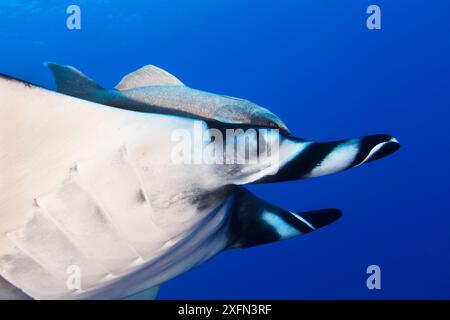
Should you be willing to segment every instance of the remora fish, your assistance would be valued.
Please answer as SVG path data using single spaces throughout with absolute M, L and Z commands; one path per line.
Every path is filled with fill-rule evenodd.
M 216 121 L 231 124 L 250 125 L 278 129 L 284 133 L 289 134 L 289 130 L 280 118 L 265 108 L 247 100 L 222 95 L 214 94 L 190 88 L 186 86 L 174 76 L 162 69 L 152 65 L 145 66 L 125 76 L 113 90 L 105 89 L 73 67 L 60 65 L 55 63 L 47 62 L 43 64 L 53 72 L 58 92 L 94 102 L 107 105 L 135 111 L 169 114 Z
M 110 299 L 154 297 L 160 284 L 165 282 L 229 248 L 245 248 L 309 233 L 338 219 L 342 213 L 336 209 L 326 209 L 309 212 L 300 212 L 283 209 L 258 198 L 242 186 L 249 183 L 276 182 L 322 176 L 364 164 L 391 154 L 399 148 L 398 140 L 388 135 L 374 135 L 361 138 L 321 143 L 296 138 L 258 127 L 245 136 L 250 153 L 258 150 L 262 139 L 279 152 L 268 154 L 268 161 L 254 163 L 196 164 L 174 162 L 174 151 L 179 145 L 173 133 L 181 131 L 194 136 L 198 127 L 207 139 L 194 140 L 196 145 L 183 151 L 194 159 L 197 149 L 224 151 L 218 156 L 228 159 L 233 156 L 234 148 L 219 148 L 219 140 L 211 138 L 215 124 L 184 117 L 138 112 L 109 107 L 54 92 L 9 77 L 0 77 L 0 277 L 0 298 L 15 299 Z

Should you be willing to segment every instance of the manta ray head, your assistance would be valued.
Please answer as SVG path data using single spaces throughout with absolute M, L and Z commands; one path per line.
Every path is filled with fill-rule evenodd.
M 279 170 L 256 180 L 255 183 L 268 183 L 311 178 L 335 173 L 386 157 L 399 149 L 400 145 L 393 136 L 382 134 L 377 134 L 359 138 L 329 142 L 315 142 L 284 136 L 280 136 L 279 159 Z M 312 232 L 333 222 L 341 217 L 341 210 L 333 208 L 316 210 L 307 212 L 286 210 L 257 197 L 242 187 L 235 191 L 235 205 L 231 216 L 230 229 L 230 248 L 244 248 L 277 241 Z

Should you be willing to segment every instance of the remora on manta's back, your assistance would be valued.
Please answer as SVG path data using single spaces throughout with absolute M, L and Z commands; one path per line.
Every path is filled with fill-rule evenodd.
M 110 299 L 155 297 L 160 285 L 226 249 L 250 247 L 308 233 L 327 225 L 342 216 L 338 209 L 325 209 L 308 212 L 286 210 L 260 199 L 245 189 L 244 184 L 287 181 L 327 175 L 379 159 L 399 149 L 398 140 L 388 135 L 375 135 L 331 142 L 315 142 L 288 136 L 285 130 L 275 131 L 278 154 L 271 161 L 252 163 L 214 164 L 177 164 L 172 161 L 173 142 L 172 133 L 179 128 L 192 133 L 198 121 L 206 137 L 211 129 L 237 125 L 228 116 L 217 119 L 210 110 L 191 116 L 177 114 L 180 107 L 175 105 L 161 113 L 154 109 L 135 110 L 127 104 L 108 106 L 109 101 L 98 101 L 84 84 L 76 87 L 87 92 L 65 92 L 80 99 L 48 90 L 8 77 L 0 77 L 0 251 L 0 298 L 17 299 Z M 164 91 L 169 75 L 152 67 L 151 72 L 142 72 L 126 77 L 122 82 L 124 87 L 138 85 Z M 276 127 L 253 122 L 251 118 L 244 125 L 255 128 L 255 134 L 247 140 L 247 147 L 253 151 L 258 148 L 261 130 Z M 81 270 L 80 287 L 69 285 L 67 270 Z M 73 77 L 57 81 L 59 90 L 69 90 L 77 80 Z M 195 142 L 205 148 L 218 142 L 213 138 Z M 223 157 L 227 159 L 234 150 L 225 149 Z
M 145 66 L 125 76 L 116 86 L 114 90 L 105 89 L 73 67 L 47 62 L 44 64 L 52 71 L 59 92 L 76 97 L 98 103 L 134 111 L 170 114 L 206 120 L 213 120 L 227 124 L 248 125 L 279 129 L 282 133 L 290 134 L 289 130 L 280 118 L 268 110 L 247 100 L 207 92 L 190 88 L 186 86 L 178 79 L 164 70 L 152 65 Z

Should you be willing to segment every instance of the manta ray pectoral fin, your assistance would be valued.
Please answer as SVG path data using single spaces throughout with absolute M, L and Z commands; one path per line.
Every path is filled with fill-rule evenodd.
M 66 66 L 50 62 L 44 62 L 44 66 L 48 67 L 53 74 L 57 89 L 58 92 L 75 97 L 95 102 L 102 103 L 101 96 L 100 98 L 102 92 L 106 91 L 104 88 L 72 66 Z
M 258 198 L 244 188 L 239 188 L 236 194 L 235 206 L 233 214 L 231 218 L 230 229 L 231 248 L 244 248 L 277 241 L 312 232 L 333 222 L 341 217 L 341 212 L 337 209 L 326 209 L 300 213 L 296 213 L 285 210 Z
M 127 75 L 123 78 L 115 88 L 118 90 L 124 90 L 147 86 L 162 85 L 167 86 L 171 85 L 178 86 L 183 86 L 184 84 L 177 78 L 166 71 L 153 65 L 147 65 Z

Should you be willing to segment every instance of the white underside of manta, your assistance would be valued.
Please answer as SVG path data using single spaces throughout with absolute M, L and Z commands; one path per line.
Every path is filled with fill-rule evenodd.
M 303 233 L 301 223 L 312 230 L 322 226 L 298 214 L 288 212 L 252 199 L 240 207 L 244 184 L 298 179 L 332 173 L 382 157 L 379 151 L 397 143 L 392 137 L 374 139 L 373 145 L 363 147 L 362 138 L 337 142 L 325 156 L 300 177 L 292 173 L 291 163 L 313 144 L 321 144 L 280 135 L 278 161 L 269 163 L 223 165 L 213 164 L 178 164 L 173 161 L 173 150 L 177 142 L 173 140 L 173 131 L 181 129 L 194 134 L 195 123 L 201 123 L 204 134 L 208 134 L 207 122 L 176 116 L 135 112 L 106 106 L 60 94 L 13 79 L 0 78 L 0 299 L 122 299 L 153 288 L 146 298 L 155 294 L 159 285 L 203 262 L 229 247 L 243 247 L 273 241 L 272 235 L 281 239 Z M 258 242 L 237 232 L 236 221 L 247 225 L 242 230 L 263 225 L 264 239 Z M 80 269 L 81 288 L 68 286 L 68 270 L 74 266 Z M 283 177 L 272 176 L 272 166 L 279 167 Z M 206 139 L 194 147 L 204 147 L 213 142 Z M 255 220 L 246 220 L 246 209 Z M 259 212 L 247 205 L 253 201 Z M 249 142 L 255 148 L 256 142 Z

